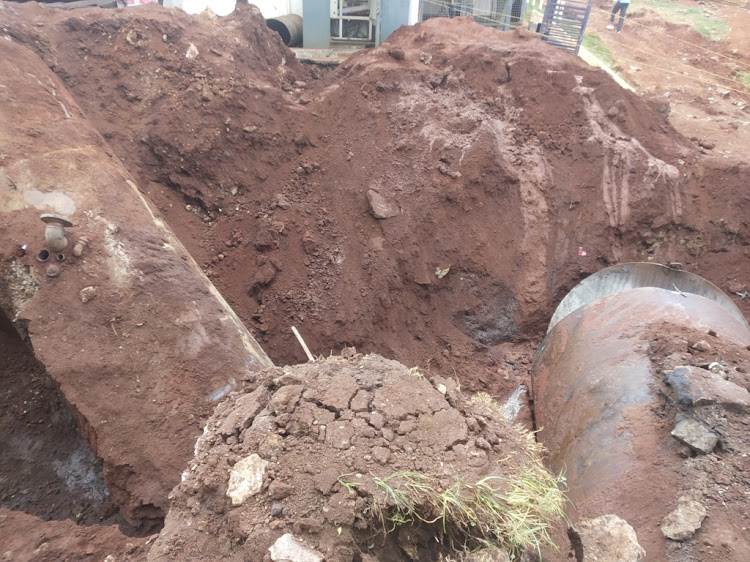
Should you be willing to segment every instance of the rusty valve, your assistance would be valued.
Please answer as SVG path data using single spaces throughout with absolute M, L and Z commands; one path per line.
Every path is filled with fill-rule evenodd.
M 64 227 L 72 227 L 72 222 L 67 218 L 61 215 L 53 214 L 41 214 L 41 220 L 46 223 L 45 236 L 47 246 L 51 251 L 58 252 L 63 250 L 68 246 L 68 241 L 65 235 Z

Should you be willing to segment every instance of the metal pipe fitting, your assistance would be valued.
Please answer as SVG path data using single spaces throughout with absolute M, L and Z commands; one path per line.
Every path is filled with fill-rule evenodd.
M 53 214 L 41 214 L 41 220 L 46 223 L 45 236 L 46 244 L 49 250 L 56 252 L 64 250 L 68 244 L 64 229 L 66 227 L 71 227 L 72 223 L 68 218 L 61 215 Z
M 284 44 L 289 47 L 297 47 L 302 45 L 303 41 L 303 18 L 295 14 L 287 14 L 287 15 L 266 19 L 267 27 L 278 33 L 281 37 Z

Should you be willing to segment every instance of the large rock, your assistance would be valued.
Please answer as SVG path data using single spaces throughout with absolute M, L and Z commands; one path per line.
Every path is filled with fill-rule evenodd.
M 703 424 L 690 418 L 683 418 L 678 420 L 671 434 L 676 439 L 689 447 L 696 452 L 702 454 L 710 454 L 716 446 L 719 439 L 718 435 Z
M 269 549 L 272 562 L 322 562 L 324 559 L 323 555 L 312 549 L 302 544 L 300 540 L 290 533 L 286 533 L 280 537 L 276 541 Z
M 227 496 L 232 500 L 232 505 L 237 506 L 242 504 L 250 497 L 258 493 L 261 489 L 263 485 L 266 469 L 269 463 L 256 454 L 252 454 L 235 464 L 230 474 L 227 492 Z
M 37 357 L 59 385 L 92 449 L 103 461 L 103 473 L 114 500 L 128 520 L 143 527 L 158 526 L 167 508 L 169 491 L 178 481 L 215 400 L 221 398 L 250 373 L 272 363 L 176 237 L 147 204 L 140 189 L 58 79 L 35 54 L 7 39 L 0 41 L 0 218 L 0 307 L 22 335 L 27 336 Z M 47 276 L 48 263 L 37 261 L 36 254 L 45 248 L 43 213 L 67 215 L 74 225 L 66 230 L 68 242 L 61 262 L 53 252 L 57 276 Z
M 665 537 L 677 541 L 683 541 L 692 537 L 695 532 L 701 527 L 702 522 L 706 515 L 706 510 L 704 506 L 696 501 L 686 496 L 681 496 L 678 500 L 677 508 L 665 517 L 661 525 L 661 529 Z
M 624 520 L 613 514 L 608 514 L 593 519 L 580 521 L 576 526 L 570 529 L 569 534 L 578 562 L 636 562 L 645 559 L 646 553 L 639 543 L 634 529 Z
M 705 406 L 718 405 L 728 410 L 738 412 L 746 412 L 750 406 L 750 391 L 730 381 L 724 379 L 720 374 L 694 366 L 683 366 L 675 369 L 666 375 L 666 382 L 674 389 L 675 395 L 679 403 L 684 406 Z

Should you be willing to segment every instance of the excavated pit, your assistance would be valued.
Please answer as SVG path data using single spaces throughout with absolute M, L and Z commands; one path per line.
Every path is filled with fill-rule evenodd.
M 426 374 L 458 379 L 464 389 L 487 391 L 501 402 L 524 384 L 529 389 L 531 360 L 556 305 L 579 280 L 607 265 L 629 261 L 678 262 L 724 289 L 741 294 L 750 275 L 748 223 L 750 200 L 744 196 L 748 164 L 701 156 L 647 101 L 621 90 L 604 74 L 521 33 L 504 35 L 461 18 L 399 30 L 384 46 L 356 55 L 332 73 L 300 66 L 253 8 L 242 6 L 229 18 L 194 17 L 152 5 L 124 11 L 81 10 L 72 15 L 30 5 L 9 7 L 3 3 L 4 34 L 33 50 L 59 76 L 160 216 L 169 225 L 276 364 L 296 364 L 306 359 L 288 328 L 296 324 L 317 356 L 351 345 L 418 367 Z M 740 508 L 746 463 L 739 458 L 730 473 L 731 479 L 729 504 L 738 526 L 748 523 Z M 530 409 L 522 406 L 519 420 L 530 423 Z M 736 297 L 738 306 L 747 315 L 750 301 Z M 204 418 L 189 420 L 191 433 L 203 424 Z M 732 560 L 731 542 L 723 559 Z M 712 487 L 714 498 L 728 499 Z
M 0 312 L 0 386 L 2 390 L 0 409 L 0 433 L 4 436 L 0 443 L 0 508 L 28 513 L 46 521 L 70 519 L 81 525 L 106 525 L 123 524 L 103 479 L 101 461 L 96 458 L 89 445 L 78 430 L 75 417 L 58 386 L 18 334 L 5 315 Z

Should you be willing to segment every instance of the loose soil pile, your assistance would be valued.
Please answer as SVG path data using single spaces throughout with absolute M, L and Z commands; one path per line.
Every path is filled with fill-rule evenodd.
M 746 200 L 741 194 L 743 165 L 702 157 L 659 113 L 579 61 L 530 37 L 487 29 L 466 20 L 436 20 L 397 32 L 384 46 L 354 56 L 338 70 L 324 76 L 316 69 L 304 69 L 266 28 L 254 8 L 241 7 L 229 18 L 194 17 L 152 6 L 116 13 L 96 9 L 63 13 L 22 5 L 4 27 L 10 36 L 33 47 L 63 79 L 170 224 L 278 365 L 305 360 L 288 327 L 296 323 L 316 354 L 351 346 L 388 355 L 431 372 L 456 373 L 467 387 L 507 396 L 527 373 L 524 365 L 557 302 L 580 278 L 608 264 L 630 260 L 678 261 L 724 288 L 745 286 Z M 396 216 L 380 220 L 372 215 L 373 191 Z M 199 50 L 196 58 L 185 58 L 191 42 Z
M 32 4 L 0 4 L 0 33 L 33 49 L 64 82 L 151 201 L 277 364 L 298 363 L 305 358 L 288 329 L 296 324 L 317 356 L 349 345 L 393 358 L 426 374 L 458 379 L 464 389 L 486 391 L 502 400 L 527 380 L 532 355 L 556 304 L 578 280 L 606 265 L 631 260 L 676 261 L 727 290 L 742 293 L 750 277 L 747 236 L 750 201 L 744 186 L 748 163 L 706 156 L 673 129 L 657 109 L 616 86 L 606 75 L 524 33 L 501 33 L 464 19 L 436 20 L 397 31 L 385 45 L 356 55 L 332 73 L 302 66 L 266 27 L 256 8 L 242 6 L 229 18 L 193 17 L 154 5 L 120 11 L 92 9 L 62 12 Z M 749 301 L 737 297 L 738 306 L 747 314 Z
M 454 381 L 436 376 L 430 382 L 419 372 L 378 356 L 361 356 L 348 347 L 342 357 L 332 357 L 319 363 L 271 369 L 246 382 L 246 393 L 235 395 L 218 407 L 196 446 L 196 455 L 171 496 L 171 508 L 162 532 L 149 553 L 149 560 L 286 560 L 273 554 L 280 542 L 299 541 L 329 561 L 436 560 L 465 555 L 487 542 L 501 544 L 518 555 L 521 549 L 544 545 L 548 527 L 560 521 L 564 499 L 555 479 L 543 469 L 532 434 L 511 426 L 491 400 L 469 401 L 462 396 Z

